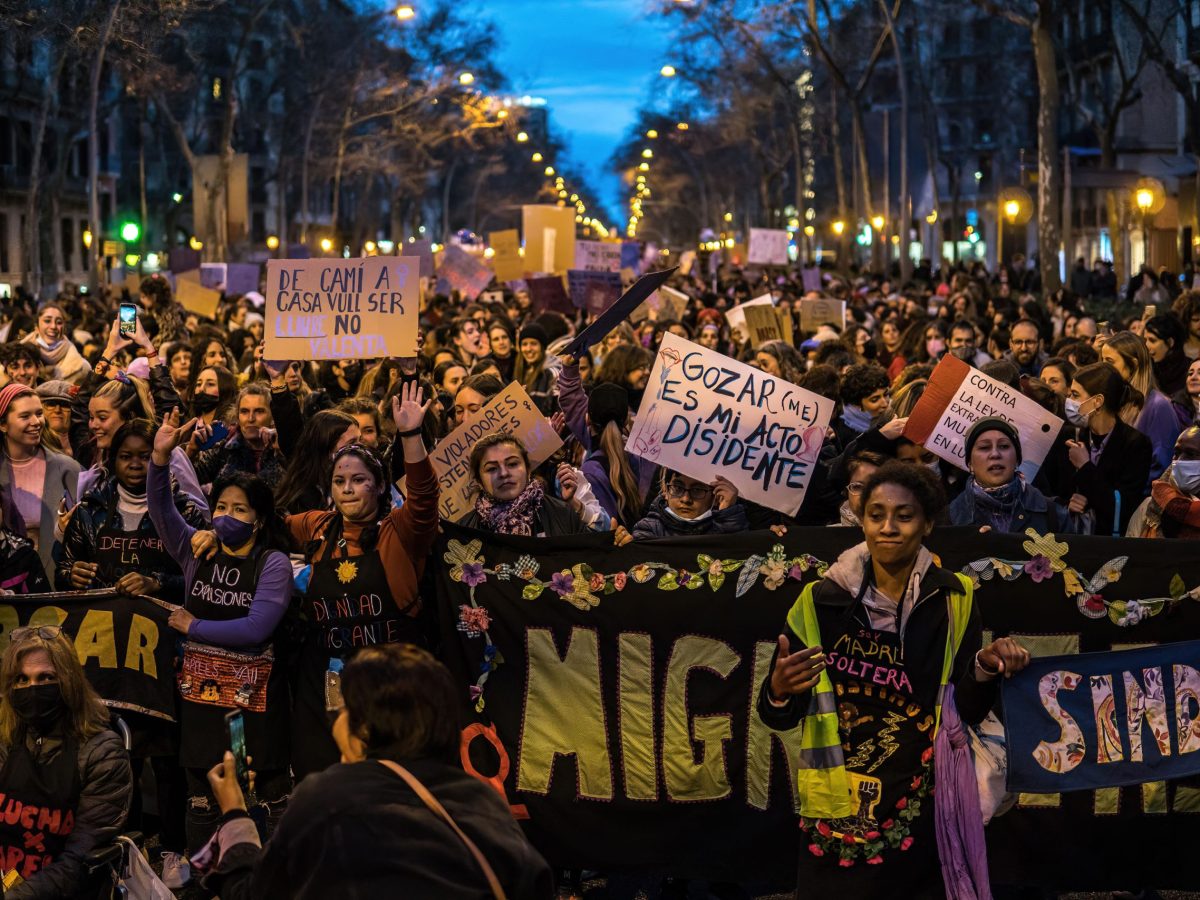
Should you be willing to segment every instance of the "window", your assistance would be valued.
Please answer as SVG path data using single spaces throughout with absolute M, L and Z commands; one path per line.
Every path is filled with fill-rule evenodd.
M 74 237 L 74 223 L 72 219 L 64 217 L 61 221 L 61 242 L 64 268 L 68 271 L 73 270 L 73 255 L 75 250 Z
M 11 120 L 6 116 L 0 118 L 0 165 L 12 165 L 14 161 L 13 132 Z
M 8 217 L 6 213 L 0 212 L 0 272 L 6 273 L 11 272 L 9 254 Z

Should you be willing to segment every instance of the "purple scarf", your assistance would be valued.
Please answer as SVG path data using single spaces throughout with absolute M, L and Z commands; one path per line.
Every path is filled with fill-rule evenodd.
M 510 501 L 498 501 L 481 491 L 476 498 L 474 508 L 484 523 L 485 529 L 494 533 L 532 536 L 534 522 L 542 503 L 544 491 L 540 481 L 533 479 L 517 497 Z
M 947 900 L 991 900 L 986 848 L 976 772 L 966 730 L 956 708 L 953 685 L 947 684 L 942 705 L 941 719 L 934 747 L 934 795 L 935 831 Z

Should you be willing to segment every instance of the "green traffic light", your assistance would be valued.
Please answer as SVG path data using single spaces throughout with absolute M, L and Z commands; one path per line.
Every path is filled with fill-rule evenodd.
M 123 240 L 129 243 L 135 242 L 139 239 L 140 233 L 140 227 L 136 222 L 128 221 L 122 224 L 120 233 Z

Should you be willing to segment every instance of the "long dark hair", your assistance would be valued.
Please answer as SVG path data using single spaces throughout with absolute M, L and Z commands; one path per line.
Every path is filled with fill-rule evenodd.
M 290 542 L 277 508 L 270 486 L 258 476 L 244 471 L 234 470 L 217 478 L 213 484 L 211 494 L 213 509 L 217 505 L 223 492 L 228 488 L 235 487 L 243 491 L 251 508 L 255 510 L 260 525 L 256 540 L 256 546 L 271 550 L 277 550 L 287 553 L 290 548 Z
M 348 428 L 358 424 L 350 414 L 333 409 L 326 409 L 318 412 L 307 421 L 300 435 L 294 452 L 276 489 L 275 500 L 281 510 L 291 510 L 294 504 L 312 487 L 318 486 L 324 494 L 328 492 L 332 467 L 332 457 L 338 441 Z

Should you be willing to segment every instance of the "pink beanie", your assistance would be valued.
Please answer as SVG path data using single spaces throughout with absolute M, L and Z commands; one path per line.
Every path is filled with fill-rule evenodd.
M 27 394 L 33 395 L 35 392 L 30 388 L 16 382 L 11 382 L 0 390 L 0 421 L 2 421 L 6 415 L 9 407 L 14 400 Z

